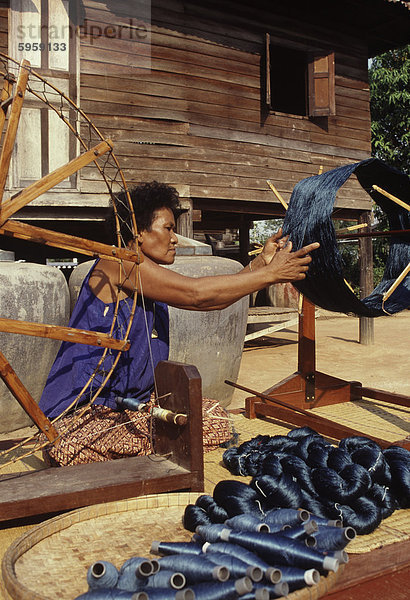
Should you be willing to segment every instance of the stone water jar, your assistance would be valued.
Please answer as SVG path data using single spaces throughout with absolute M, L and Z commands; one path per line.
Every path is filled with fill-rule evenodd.
M 189 311 L 170 307 L 170 360 L 191 364 L 197 367 L 202 379 L 203 396 L 217 399 L 223 407 L 227 407 L 232 399 L 234 388 L 224 383 L 225 379 L 236 381 L 239 371 L 246 329 L 249 303 L 249 298 L 246 296 L 225 309 L 212 311 Z M 170 268 L 174 271 L 192 277 L 234 274 L 243 268 L 241 264 L 233 260 L 215 256 L 197 256 L 178 256 L 174 264 Z
M 63 326 L 67 325 L 69 317 L 69 289 L 64 276 L 60 270 L 54 267 L 31 263 L 24 263 L 0 260 L 0 317 Z M 36 402 L 40 399 L 47 377 L 60 345 L 61 341 L 18 334 L 0 333 L 0 349 Z M 31 425 L 32 421 L 22 408 L 0 378 L 0 433 L 8 432 Z
M 170 360 L 195 365 L 201 375 L 203 396 L 217 399 L 224 407 L 228 406 L 232 399 L 234 388 L 224 383 L 225 378 L 236 381 L 239 371 L 246 329 L 249 300 L 247 296 L 221 311 L 190 311 L 169 307 L 170 325 Z M 179 241 L 175 263 L 167 267 L 179 273 L 192 277 L 233 274 L 244 268 L 239 262 L 229 259 L 213 256 L 210 246 L 178 235 Z M 72 307 L 77 298 L 82 282 L 93 262 L 87 261 L 74 269 L 69 281 Z

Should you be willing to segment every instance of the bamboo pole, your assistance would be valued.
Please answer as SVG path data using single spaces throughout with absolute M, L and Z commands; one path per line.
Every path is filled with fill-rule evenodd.
M 409 211 L 410 211 L 410 205 L 399 199 L 393 195 L 376 185 L 373 185 L 372 188 L 376 191 L 380 193 L 394 202 Z
M 350 231 L 353 231 L 364 228 L 368 226 L 367 223 L 360 223 L 362 224 L 358 224 L 350 226 L 337 230 L 337 234 L 344 233 L 346 233 Z
M 129 349 L 131 343 L 127 340 L 122 340 L 111 337 L 107 334 L 93 331 L 83 330 L 68 327 L 37 323 L 10 319 L 4 318 L 0 318 L 0 331 L 3 332 L 60 340 L 112 349 L 121 351 Z
M 140 263 L 144 260 L 141 254 L 124 248 L 120 248 L 74 236 L 57 232 L 12 220 L 8 220 L 0 229 L 0 235 L 5 235 L 71 251 L 96 258 L 102 258 L 112 260 L 119 262 L 123 260 Z
M 49 441 L 52 442 L 57 439 L 58 435 L 57 431 L 49 420 L 40 409 L 26 388 L 20 380 L 3 354 L 0 351 L 0 376 L 9 390 L 17 400 L 23 409 L 30 417 L 33 421 L 46 436 Z
M 2 199 L 7 178 L 12 154 L 13 150 L 22 108 L 28 80 L 30 63 L 26 60 L 22 60 L 20 66 L 19 74 L 15 90 L 15 95 L 11 104 L 11 109 L 0 158 L 0 203 Z
M 281 195 L 275 187 L 271 182 L 270 180 L 266 180 L 266 181 L 268 185 L 282 205 L 285 209 L 285 211 L 288 209 L 288 205 Z M 260 254 L 263 250 L 263 245 L 260 245 L 260 247 L 256 248 L 248 253 L 249 256 Z
M 286 210 L 288 209 L 288 205 L 281 195 L 275 187 L 271 182 L 270 180 L 266 180 L 266 181 L 268 185 L 275 195 L 285 209 Z
M 113 145 L 110 139 L 101 142 L 94 147 L 74 159 L 68 163 L 58 168 L 41 179 L 19 192 L 0 206 L 0 224 L 2 224 L 16 212 L 41 195 L 94 160 L 112 149 Z
M 392 294 L 399 285 L 410 272 L 410 261 L 409 263 L 386 292 L 383 295 L 383 304 Z

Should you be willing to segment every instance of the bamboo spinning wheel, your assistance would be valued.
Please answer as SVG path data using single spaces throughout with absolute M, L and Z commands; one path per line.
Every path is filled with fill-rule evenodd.
M 0 52 L 0 72 L 4 81 L 0 99 L 0 134 L 3 138 L 0 156 L 0 234 L 68 250 L 95 258 L 100 257 L 118 262 L 121 283 L 127 277 L 123 264 L 124 260 L 134 262 L 133 270 L 138 268 L 140 258 L 137 254 L 126 249 L 120 233 L 120 227 L 129 229 L 134 238 L 136 234 L 136 223 L 125 179 L 114 153 L 112 141 L 105 138 L 73 101 L 57 88 L 31 69 L 29 61 L 24 60 L 20 63 Z M 17 447 L 31 445 L 27 453 L 10 460 L 7 464 L 35 452 L 45 445 L 57 441 L 58 435 L 54 423 L 81 402 L 83 412 L 98 396 L 110 377 L 123 351 L 129 348 L 127 337 L 132 324 L 137 298 L 136 290 L 130 307 L 126 331 L 120 331 L 117 321 L 119 289 L 114 314 L 109 333 L 79 330 L 72 328 L 0 318 L 0 331 L 100 346 L 103 350 L 98 365 L 77 397 L 65 412 L 51 422 L 38 407 L 33 398 L 18 377 L 4 355 L 0 351 L 0 376 L 8 388 L 39 429 L 38 434 L 1 453 L 0 457 L 13 452 Z M 10 220 L 13 215 L 29 203 L 87 166 L 93 169 L 95 177 L 102 180 L 111 199 L 114 209 L 116 228 L 116 247 Z M 74 158 L 9 198 L 3 197 L 24 102 L 27 98 L 45 104 L 69 129 L 72 140 L 71 148 Z M 118 192 L 125 192 L 126 204 L 119 205 L 120 201 L 117 197 Z M 39 441 L 45 435 L 47 439 L 46 443 Z

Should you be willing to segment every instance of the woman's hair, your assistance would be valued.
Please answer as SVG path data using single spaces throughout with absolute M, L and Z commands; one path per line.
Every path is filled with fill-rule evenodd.
M 182 211 L 179 202 L 179 195 L 175 188 L 163 183 L 153 181 L 140 184 L 129 191 L 134 211 L 138 231 L 150 230 L 154 217 L 155 212 L 163 208 L 169 208 L 173 213 L 176 220 Z M 115 201 L 121 237 L 125 246 L 134 236 L 132 230 L 129 207 L 125 191 L 115 196 Z M 111 205 L 106 220 L 106 225 L 108 230 L 114 241 L 117 228 L 114 209 Z

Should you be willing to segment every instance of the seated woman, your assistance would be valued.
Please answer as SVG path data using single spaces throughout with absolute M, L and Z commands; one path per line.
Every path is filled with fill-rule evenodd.
M 120 295 L 114 337 L 124 339 L 133 304 L 133 294 L 138 291 L 138 300 L 128 338 L 131 342 L 130 349 L 117 355 L 115 351 L 106 354 L 102 362 L 103 348 L 67 342 L 62 344 L 51 370 L 39 404 L 44 413 L 51 419 L 68 412 L 57 424 L 60 434 L 59 443 L 44 452 L 51 464 L 66 465 L 152 453 L 149 413 L 133 410 L 143 402 L 150 402 L 155 387 L 154 370 L 159 361 L 168 359 L 168 305 L 187 310 L 217 310 L 225 308 L 244 296 L 275 283 L 304 279 L 310 259 L 309 253 L 320 245 L 312 244 L 295 252 L 291 252 L 291 245 L 279 232 L 268 240 L 261 254 L 238 274 L 194 278 L 184 276 L 162 267 L 174 263 L 176 252 L 175 220 L 180 210 L 178 195 L 174 188 L 156 181 L 137 186 L 131 193 L 138 231 L 135 239 L 124 223 L 120 234 L 128 248 L 142 254 L 144 259 L 138 268 L 131 262 L 123 263 L 121 273 L 117 262 L 104 259 L 97 260 L 85 278 L 70 320 L 70 327 L 109 333 L 112 324 L 118 290 Z M 232 437 L 229 416 L 215 401 L 205 399 L 203 408 L 204 420 L 204 449 L 225 441 Z M 82 403 L 87 403 L 105 379 L 107 380 L 92 404 L 88 406 L 80 417 L 74 418 L 70 413 Z M 117 357 L 117 362 L 110 377 L 106 377 Z

